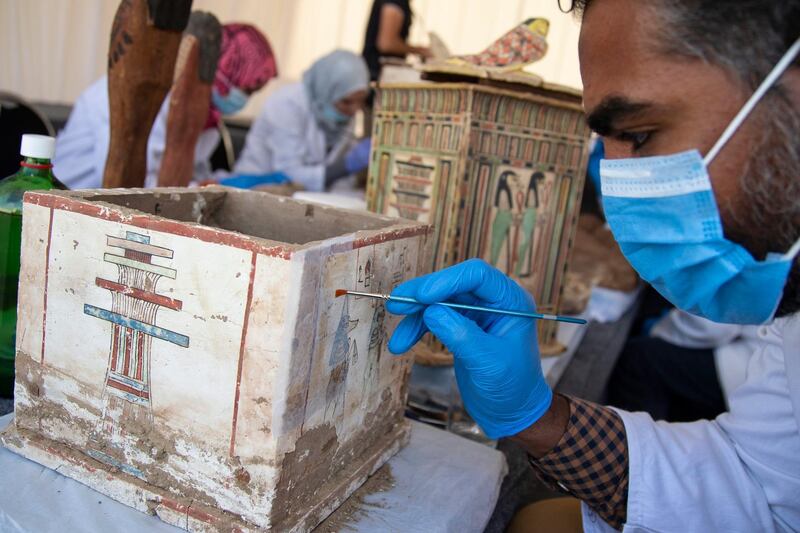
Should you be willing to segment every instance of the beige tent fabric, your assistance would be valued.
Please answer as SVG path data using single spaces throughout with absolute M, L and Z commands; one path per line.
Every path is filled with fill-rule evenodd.
M 30 100 L 71 103 L 92 82 L 105 72 L 107 46 L 111 23 L 118 4 L 118 0 L 0 0 L 0 89 L 19 93 Z M 242 21 L 256 25 L 268 36 L 277 55 L 280 78 L 254 97 L 241 114 L 247 118 L 256 115 L 267 94 L 285 82 L 297 80 L 314 59 L 338 47 L 360 52 L 371 0 L 194 0 L 194 8 L 213 12 L 222 22 Z M 549 81 L 580 88 L 577 51 L 578 24 L 570 17 L 559 12 L 556 0 L 411 0 L 416 14 L 411 34 L 412 42 L 426 44 L 428 31 L 435 31 L 454 54 L 476 53 L 526 17 L 543 16 L 550 19 L 549 50 L 546 58 L 528 69 Z

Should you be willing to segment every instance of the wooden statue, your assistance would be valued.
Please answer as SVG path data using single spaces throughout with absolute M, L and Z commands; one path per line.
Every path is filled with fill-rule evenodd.
M 150 130 L 172 82 L 175 61 L 183 30 L 188 22 L 192 0 L 123 0 L 118 8 L 112 28 L 108 58 L 108 79 L 110 122 L 110 141 L 103 182 L 103 187 L 143 187 L 145 178 L 147 159 L 146 150 Z
M 221 48 L 222 28 L 215 16 L 206 12 L 196 11 L 191 14 L 190 19 L 179 48 L 170 100 L 166 134 L 166 145 L 158 177 L 158 185 L 163 187 L 174 186 L 186 186 L 192 181 L 194 166 L 194 154 L 196 143 L 208 119 L 211 92 Z

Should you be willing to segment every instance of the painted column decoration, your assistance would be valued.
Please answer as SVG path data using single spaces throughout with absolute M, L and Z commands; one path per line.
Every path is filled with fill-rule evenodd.
M 150 381 L 150 356 L 153 337 L 185 348 L 189 347 L 189 337 L 156 325 L 156 316 L 161 306 L 176 311 L 182 310 L 182 301 L 167 297 L 156 292 L 158 281 L 163 277 L 176 279 L 177 270 L 152 263 L 153 256 L 169 259 L 173 259 L 173 250 L 152 245 L 149 236 L 127 231 L 125 239 L 107 235 L 107 246 L 125 251 L 122 255 L 111 253 L 104 253 L 104 261 L 118 266 L 118 281 L 96 278 L 96 285 L 111 292 L 112 300 L 111 311 L 88 304 L 84 304 L 84 313 L 112 323 L 110 346 L 104 391 L 106 406 L 103 418 L 106 422 L 106 430 L 112 432 L 116 417 L 108 409 L 117 403 L 111 397 L 118 398 L 144 409 L 146 418 L 152 421 L 152 411 Z M 122 413 L 134 411 L 122 404 Z

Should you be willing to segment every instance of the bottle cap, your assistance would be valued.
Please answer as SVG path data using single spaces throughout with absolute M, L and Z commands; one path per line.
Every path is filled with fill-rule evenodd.
M 33 134 L 24 134 L 22 137 L 20 153 L 23 157 L 27 157 L 52 160 L 55 152 L 55 137 Z

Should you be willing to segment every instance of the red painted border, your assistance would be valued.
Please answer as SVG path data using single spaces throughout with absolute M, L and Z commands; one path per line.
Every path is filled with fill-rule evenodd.
M 141 300 L 174 310 L 179 311 L 182 309 L 182 301 L 171 298 L 155 293 L 132 287 L 98 277 L 95 281 L 98 287 L 114 292 L 120 293 Z
M 182 504 L 169 498 L 162 497 L 159 503 L 177 512 L 188 516 L 209 524 L 213 524 L 217 522 L 216 517 L 189 505 Z M 238 529 L 233 530 L 238 532 Z
M 120 326 L 117 324 L 113 324 L 113 329 L 112 344 L 113 342 L 111 361 L 111 370 L 115 372 L 117 371 L 117 361 L 119 350 L 119 332 Z
M 144 399 L 149 399 L 149 392 L 145 391 L 141 391 L 115 380 L 111 376 L 107 380 L 107 385 L 122 391 Z
M 244 235 L 204 226 L 190 225 L 185 222 L 170 220 L 156 217 L 152 215 L 136 214 L 125 215 L 116 209 L 94 204 L 86 200 L 32 192 L 27 192 L 24 198 L 25 203 L 77 213 L 96 218 L 122 223 L 140 228 L 153 230 L 196 239 L 207 242 L 231 246 L 269 256 L 290 260 L 293 252 L 292 248 L 282 245 L 269 246 L 253 240 Z
M 389 230 L 383 233 L 369 237 L 361 238 L 356 238 L 353 242 L 353 249 L 379 244 L 393 240 L 399 240 L 421 235 L 426 235 L 432 232 L 432 226 L 426 225 L 406 227 L 401 229 Z
M 42 340 L 41 347 L 40 364 L 43 364 L 44 360 L 46 340 L 46 322 L 47 308 L 48 286 L 49 272 L 50 254 L 52 234 L 54 211 L 51 207 L 49 215 L 48 235 L 47 239 L 45 263 L 45 274 L 44 281 L 43 302 L 42 325 Z
M 122 370 L 120 373 L 126 376 L 131 376 L 132 342 L 132 332 L 131 328 L 126 327 L 124 332 L 125 338 L 124 343 L 125 341 L 124 356 Z
M 402 175 L 397 175 L 393 178 L 398 181 L 406 181 L 423 185 L 431 185 L 433 181 L 420 178 Z M 404 191 L 397 191 L 400 192 L 406 192 Z
M 144 337 L 143 333 L 137 331 L 135 335 L 136 337 L 137 362 L 136 369 L 135 379 L 142 382 L 143 367 Z
M 149 215 L 126 215 L 115 209 L 93 204 L 86 200 L 69 198 L 45 193 L 27 192 L 23 200 L 30 204 L 82 214 L 88 216 L 176 235 L 193 238 L 206 242 L 226 245 L 264 255 L 287 260 L 291 258 L 295 250 L 291 246 L 277 245 L 269 246 L 253 240 L 244 235 L 204 226 L 188 225 L 187 223 L 160 218 Z M 382 233 L 368 237 L 356 237 L 353 243 L 353 249 L 389 241 L 402 239 L 430 233 L 433 228 L 424 226 L 411 226 L 395 229 L 388 227 Z M 303 247 L 296 251 L 303 252 Z
M 230 456 L 234 456 L 236 431 L 238 416 L 238 406 L 240 394 L 240 387 L 243 364 L 243 358 L 250 311 L 252 299 L 257 256 L 256 252 L 253 252 L 251 260 L 251 267 L 247 297 L 244 315 L 238 362 L 232 420 L 232 426 L 229 453 Z

